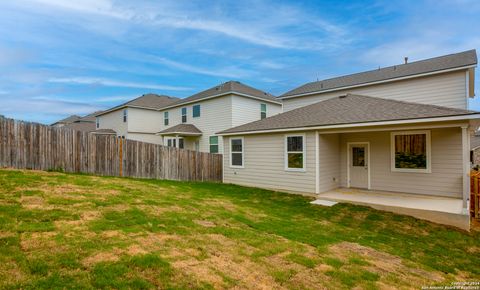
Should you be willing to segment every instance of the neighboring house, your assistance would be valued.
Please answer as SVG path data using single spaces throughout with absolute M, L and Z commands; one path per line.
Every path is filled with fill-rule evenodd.
M 143 124 L 152 130 L 156 129 L 158 133 L 163 139 L 163 144 L 187 149 L 213 153 L 223 153 L 223 139 L 215 133 L 217 132 L 282 113 L 282 103 L 272 95 L 236 81 L 229 81 L 183 99 L 158 110 L 159 120 L 154 124 Z
M 50 126 L 57 127 L 62 127 L 66 125 L 67 124 L 69 124 L 79 120 L 81 117 L 77 115 L 72 115 L 68 117 L 51 124 Z
M 468 223 L 470 133 L 478 127 L 479 113 L 468 110 L 468 99 L 474 96 L 474 67 L 478 64 L 475 51 L 465 52 L 307 84 L 282 95 L 285 113 L 219 132 L 224 138 L 224 182 L 271 189 L 312 194 L 317 194 L 334 191 L 340 188 L 356 188 L 368 190 L 385 191 L 423 196 L 447 197 L 461 205 L 455 216 L 444 219 L 458 219 L 461 227 Z
M 117 136 L 134 140 L 158 144 L 162 144 L 162 138 L 155 134 L 161 129 L 160 125 L 161 119 L 158 109 L 174 103 L 180 99 L 164 95 L 146 94 L 135 99 L 105 111 L 97 115 L 96 122 L 96 126 L 97 132 L 115 132 Z
M 477 132 L 471 137 L 470 142 L 470 150 L 471 148 L 470 155 L 470 160 L 472 167 L 477 168 L 477 170 L 480 165 L 480 133 L 478 132 Z
M 96 131 L 96 116 L 102 113 L 102 111 L 98 111 L 93 113 L 92 113 L 82 117 L 81 116 L 73 115 L 71 116 L 56 122 L 50 126 L 58 127 L 67 128 L 78 131 L 89 132 L 99 134 L 115 134 L 112 130 L 108 130 Z

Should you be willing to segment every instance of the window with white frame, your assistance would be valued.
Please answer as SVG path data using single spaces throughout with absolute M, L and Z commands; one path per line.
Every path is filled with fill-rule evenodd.
M 285 169 L 293 171 L 305 171 L 305 153 L 306 149 L 305 144 L 305 135 L 286 135 L 285 138 Z
M 430 131 L 425 130 L 423 131 L 414 131 L 392 132 L 391 135 L 391 170 L 399 172 L 410 172 L 431 173 L 431 140 Z
M 200 117 L 200 105 L 194 105 L 192 108 L 192 116 L 193 118 Z
M 127 108 L 126 110 L 125 108 L 123 111 L 123 122 L 127 122 L 128 112 Z
M 181 111 L 182 123 L 186 123 L 187 121 L 187 108 L 185 107 L 186 108 L 182 108 Z
M 267 105 L 265 104 L 260 104 L 261 108 L 261 119 L 265 119 L 267 116 Z
M 96 117 L 96 128 L 99 129 L 100 123 L 99 117 Z
M 244 165 L 244 139 L 242 138 L 231 138 L 230 141 L 230 153 L 231 151 L 230 158 L 230 166 L 233 167 L 243 167 Z
M 169 125 L 169 114 L 168 112 L 164 112 L 164 125 L 167 126 Z
M 218 153 L 218 147 L 219 149 L 218 142 L 218 136 L 211 136 L 210 135 L 209 140 L 210 153 Z

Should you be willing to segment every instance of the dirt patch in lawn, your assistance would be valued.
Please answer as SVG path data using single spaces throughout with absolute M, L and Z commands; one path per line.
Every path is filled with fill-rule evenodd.
M 44 198 L 39 196 L 23 196 L 20 198 L 20 202 L 24 208 L 29 209 L 41 209 L 46 210 L 53 209 L 54 207 L 50 205 L 46 204 Z
M 417 285 L 426 285 L 425 283 L 431 284 L 435 282 L 441 282 L 445 280 L 443 274 L 439 272 L 432 272 L 410 265 L 405 265 L 401 258 L 376 250 L 372 248 L 363 246 L 356 243 L 343 242 L 334 245 L 330 247 L 330 251 L 336 257 L 346 261 L 353 256 L 361 257 L 363 259 L 368 262 L 368 265 L 355 265 L 355 267 L 361 267 L 365 270 L 379 274 L 381 277 L 385 277 L 391 274 L 395 276 L 397 280 L 401 280 L 402 284 Z M 381 283 L 389 283 L 386 281 L 381 281 Z
M 194 220 L 194 224 L 195 223 L 202 226 L 207 227 L 215 227 L 216 225 L 215 223 L 210 221 L 204 220 Z
M 111 252 L 99 252 L 92 256 L 85 258 L 82 262 L 83 265 L 89 267 L 101 262 L 115 262 L 119 260 L 119 258 L 118 254 Z
M 20 246 L 23 251 L 45 250 L 46 249 L 50 251 L 58 249 L 57 245 L 54 239 L 56 232 L 35 232 L 31 233 L 22 233 L 20 236 Z

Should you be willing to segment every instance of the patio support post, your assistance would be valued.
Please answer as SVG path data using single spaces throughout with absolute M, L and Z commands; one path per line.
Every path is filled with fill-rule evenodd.
M 319 134 L 316 130 L 314 135 L 315 137 L 315 193 L 318 194 L 320 193 L 320 183 L 319 179 L 320 175 L 319 168 Z
M 462 133 L 462 143 L 463 165 L 463 213 L 469 215 L 470 183 L 470 166 L 469 162 L 470 144 L 470 140 L 468 128 L 468 125 L 464 125 L 461 127 Z
M 176 146 L 174 147 L 179 148 L 180 148 L 179 145 L 179 138 L 178 133 L 176 136 L 175 134 L 176 142 Z

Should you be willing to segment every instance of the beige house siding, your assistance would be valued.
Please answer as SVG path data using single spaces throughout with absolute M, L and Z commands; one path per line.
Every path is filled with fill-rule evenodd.
M 334 189 L 339 187 L 340 179 L 340 141 L 339 134 L 328 134 L 324 135 L 319 135 L 319 193 Z
M 123 121 L 123 109 L 113 111 L 103 115 L 99 116 L 99 128 L 97 129 L 110 129 L 114 130 L 117 134 L 119 136 L 123 136 L 127 137 L 128 130 L 127 123 Z
M 145 133 L 149 133 L 153 134 L 159 132 L 163 120 L 161 115 L 158 111 L 154 110 L 150 110 L 134 108 L 128 108 L 128 132 Z
M 128 139 L 138 141 L 149 143 L 158 144 L 163 144 L 162 142 L 162 138 L 152 133 L 134 133 L 130 132 L 129 134 L 128 132 Z
M 232 98 L 232 128 L 237 126 L 255 121 L 260 120 L 261 110 L 261 104 L 266 104 L 267 108 L 267 117 L 273 116 L 282 112 L 282 107 L 280 104 L 276 104 L 259 100 L 234 95 Z
M 378 132 L 356 133 L 340 134 L 340 142 L 341 186 L 347 186 L 347 169 L 346 165 L 347 151 L 346 142 L 370 142 L 370 163 L 371 185 L 371 190 L 379 190 L 392 191 L 454 197 L 462 197 L 462 178 L 463 174 L 462 143 L 462 134 L 460 128 L 444 128 L 440 129 L 431 129 L 431 158 L 432 173 L 417 173 L 391 172 L 390 139 L 390 132 Z
M 311 193 L 315 193 L 315 132 L 306 133 L 306 172 L 297 172 L 285 171 L 285 161 L 284 142 L 285 134 L 244 135 L 244 168 L 230 168 L 229 142 L 229 138 L 225 137 L 224 172 L 224 182 L 237 184 L 241 185 L 296 192 Z
M 168 109 L 157 112 L 160 117 L 160 125 L 159 131 L 169 128 L 182 123 L 181 116 L 181 109 L 185 107 L 187 108 L 187 123 L 195 125 L 198 129 L 202 131 L 202 136 L 199 137 L 199 150 L 205 152 L 209 152 L 209 136 L 216 136 L 216 133 L 232 127 L 232 96 L 225 96 L 207 100 L 203 100 L 196 103 L 186 104 L 187 105 Z M 200 105 L 200 117 L 193 118 L 192 115 L 193 112 L 192 107 L 198 104 Z M 164 112 L 169 111 L 169 126 L 164 126 Z M 219 135 L 219 153 L 222 153 L 223 145 L 222 137 Z M 188 141 L 192 141 L 191 137 Z
M 284 111 L 287 111 L 308 105 L 324 100 L 349 93 L 360 94 L 388 99 L 392 99 L 411 102 L 443 106 L 463 109 L 467 109 L 468 104 L 466 80 L 466 70 L 429 76 L 380 84 L 316 94 L 307 96 L 283 99 Z

